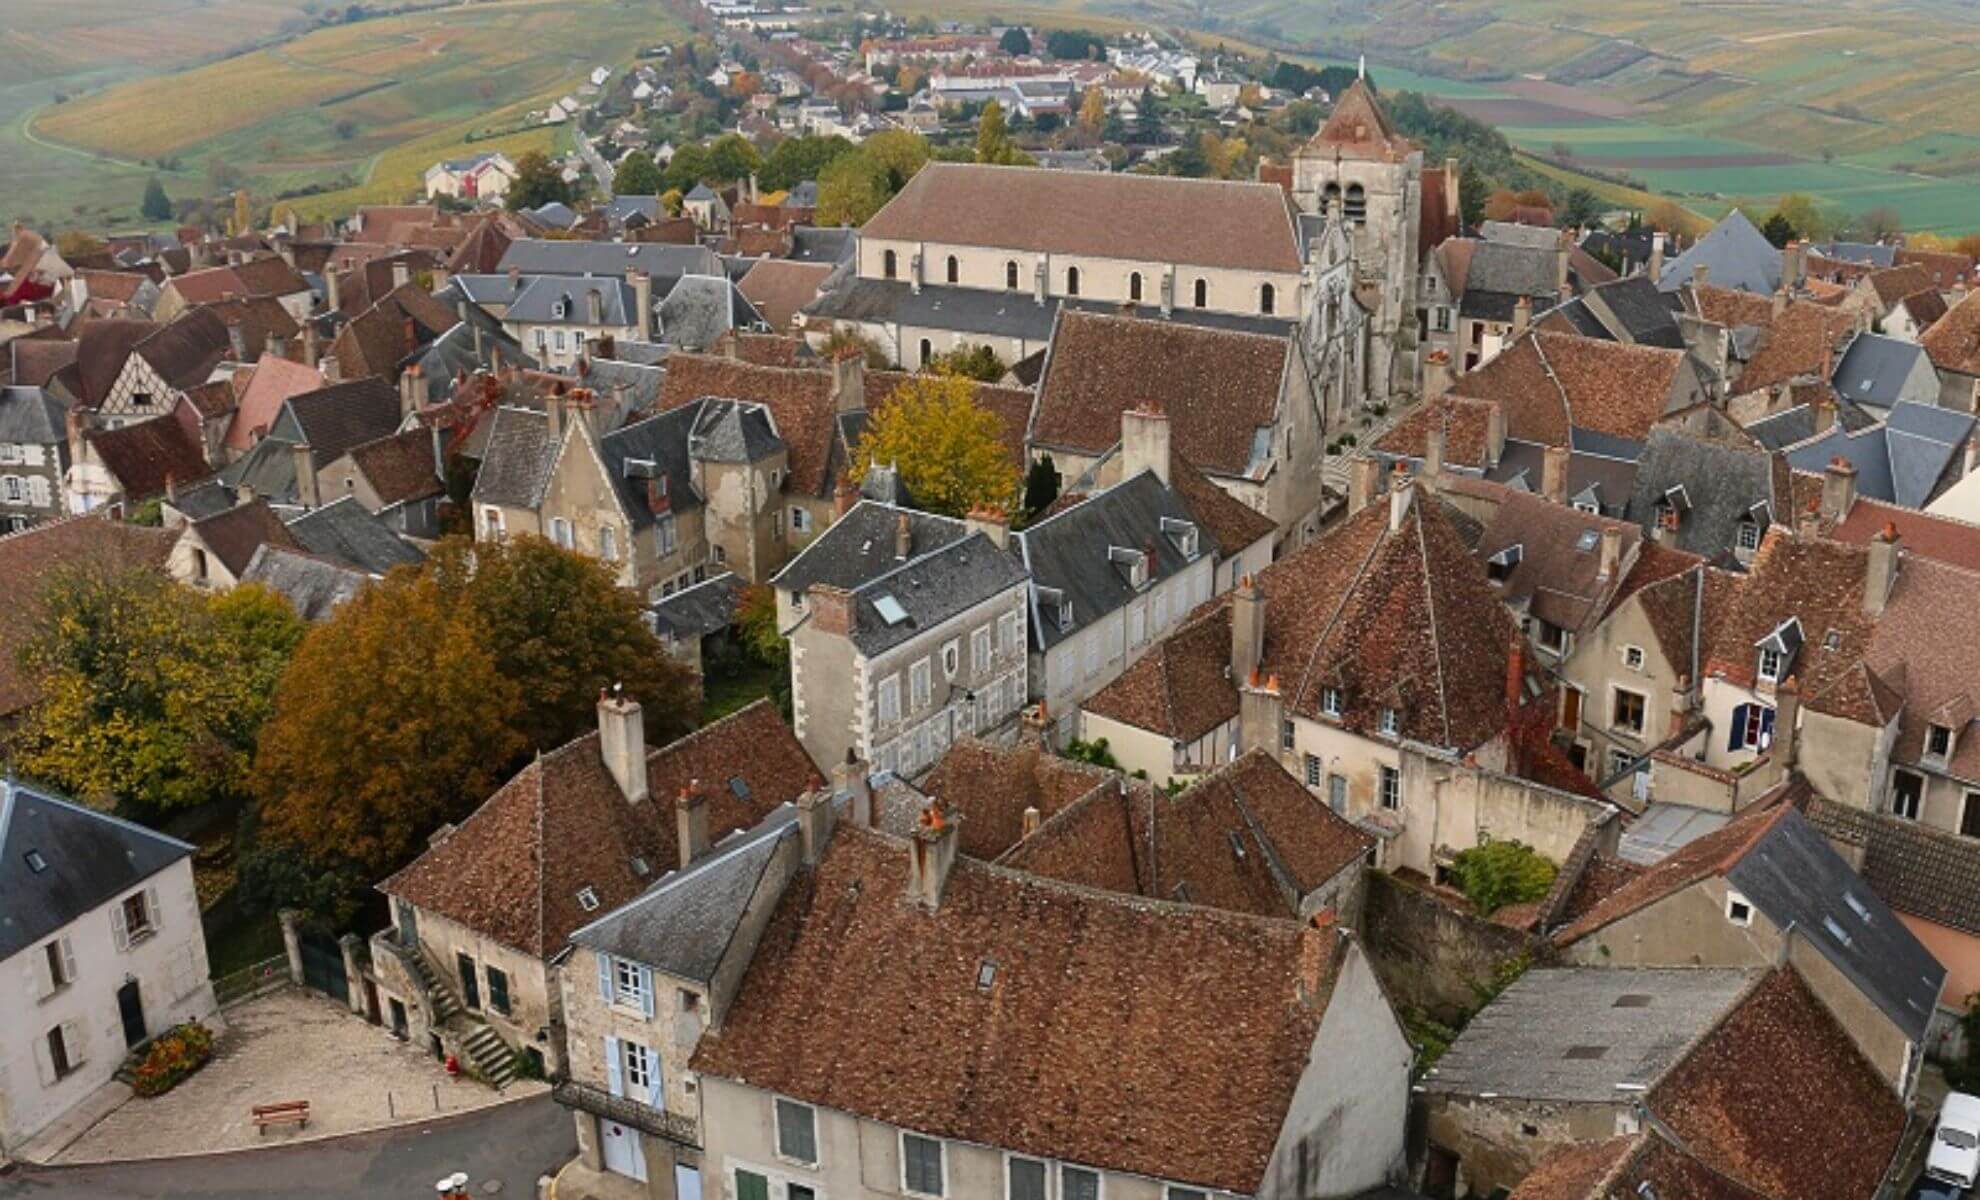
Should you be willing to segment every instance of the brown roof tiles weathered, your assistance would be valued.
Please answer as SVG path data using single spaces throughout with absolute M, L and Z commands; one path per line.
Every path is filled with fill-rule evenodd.
M 1936 290 L 1929 270 L 1922 265 L 1908 264 L 1873 271 L 1865 278 L 1886 311 L 1908 296 L 1925 290 Z
M 299 551 L 303 549 L 264 500 L 257 498 L 194 522 L 191 526 L 207 549 L 217 557 L 229 573 L 237 578 L 246 570 L 256 551 L 264 544 L 283 549 Z
M 1395 161 L 1406 156 L 1417 147 L 1395 131 L 1372 91 L 1364 81 L 1357 79 L 1340 95 L 1328 120 L 1308 144 L 1305 153 L 1371 158 Z
M 1719 829 L 1695 839 L 1600 898 L 1552 936 L 1556 944 L 1564 946 L 1705 879 L 1723 874 L 1755 847 L 1789 811 L 1789 806 L 1777 803 L 1756 803 Z
M 1162 402 L 1171 419 L 1175 451 L 1212 475 L 1245 476 L 1251 469 L 1258 430 L 1275 422 L 1286 378 L 1296 367 L 1297 346 L 1292 338 L 1214 330 L 1140 318 L 1066 311 L 1059 316 L 1039 393 L 1031 438 L 1036 445 L 1095 455 L 1119 442 L 1121 413 L 1150 399 Z
M 831 264 L 799 262 L 779 259 L 764 259 L 751 268 L 737 284 L 739 291 L 758 309 L 772 330 L 781 333 L 792 330 L 794 317 L 807 304 L 814 300 L 832 268 Z
M 1289 273 L 1303 269 L 1290 204 L 1280 188 L 1267 184 L 935 162 L 925 167 L 860 230 L 863 239 L 962 244 L 1133 261 Z
M 1420 459 L 1427 454 L 1428 438 L 1431 430 L 1441 428 L 1445 436 L 1444 463 L 1448 466 L 1486 467 L 1490 461 L 1490 432 L 1495 405 L 1488 401 L 1447 394 L 1436 400 L 1417 406 L 1393 425 L 1371 447 L 1385 454 Z
M 804 750 L 767 701 L 760 701 L 648 755 L 649 800 L 630 804 L 604 763 L 595 731 L 537 758 L 488 799 L 461 826 L 381 885 L 379 890 L 451 919 L 518 951 L 546 959 L 562 949 L 569 934 L 593 918 L 577 894 L 590 887 L 604 911 L 623 904 L 680 863 L 674 801 L 695 780 L 708 796 L 710 838 L 758 824 L 776 807 L 823 783 Z M 635 856 L 647 863 L 649 874 L 638 873 Z
M 1975 289 L 1948 310 L 1920 339 L 1934 366 L 1940 370 L 1980 377 L 1980 289 Z
M 794 880 L 778 906 L 725 1024 L 704 1035 L 693 1061 L 694 1070 L 926 1134 L 1247 1195 L 1259 1189 L 1347 947 L 1337 934 L 1296 924 L 1108 895 L 958 858 L 934 913 L 902 900 L 909 873 L 909 844 L 856 826 L 837 831 L 818 869 Z M 978 984 L 985 962 L 996 964 L 989 987 Z
M 113 429 L 91 430 L 83 434 L 93 452 L 118 485 L 126 503 L 133 505 L 165 493 L 169 485 L 186 485 L 214 474 L 206 460 L 203 448 L 178 420 L 163 416 Z
M 1765 1200 L 1769 1198 L 1711 1169 L 1652 1130 L 1603 1142 L 1573 1144 L 1550 1155 L 1513 1190 L 1508 1200 L 1645 1200 L 1649 1197 L 1689 1200 Z
M 1190 744 L 1238 717 L 1239 695 L 1228 669 L 1232 647 L 1229 603 L 1208 604 L 1080 706 L 1083 711 L 1165 736 L 1175 742 Z
M 1095 788 L 1112 786 L 1116 777 L 1112 772 L 1041 752 L 1036 746 L 1005 747 L 966 737 L 955 742 L 920 785 L 922 793 L 940 800 L 946 811 L 961 816 L 961 852 L 984 860 L 996 859 L 1023 838 L 1024 809 L 1035 806 L 1047 820 Z
M 414 429 L 354 446 L 348 453 L 382 503 L 387 506 L 434 496 L 445 491 L 434 464 L 432 434 L 426 429 Z

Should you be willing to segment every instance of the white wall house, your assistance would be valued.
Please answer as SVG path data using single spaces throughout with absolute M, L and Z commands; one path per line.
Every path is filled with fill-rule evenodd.
M 19 784 L 0 780 L 0 893 L 6 919 L 0 922 L 0 1123 L 0 1157 L 6 1157 L 109 1081 L 132 1049 L 177 1024 L 212 1018 L 216 1010 L 191 866 L 193 846 Z

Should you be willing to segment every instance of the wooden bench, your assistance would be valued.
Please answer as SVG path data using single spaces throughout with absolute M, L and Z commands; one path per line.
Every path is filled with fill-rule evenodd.
M 306 1129 L 309 1116 L 310 1104 L 307 1100 L 297 1100 L 264 1105 L 253 1106 L 251 1110 L 253 1120 L 259 1133 L 264 1133 L 270 1125 L 287 1124 L 292 1123 Z

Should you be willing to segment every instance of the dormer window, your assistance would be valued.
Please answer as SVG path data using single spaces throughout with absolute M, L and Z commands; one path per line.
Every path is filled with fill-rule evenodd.
M 1679 529 L 1680 517 L 1680 512 L 1675 506 L 1667 502 L 1659 502 L 1656 507 L 1656 516 L 1658 528 L 1671 532 L 1675 532 Z
M 1953 739 L 1953 730 L 1948 727 L 1934 724 L 1929 726 L 1925 746 L 1925 755 L 1930 758 L 1944 760 L 1950 757 Z
M 1378 719 L 1378 730 L 1383 736 L 1394 737 L 1399 735 L 1399 711 L 1392 707 L 1384 706 L 1379 710 Z
M 1110 547 L 1109 560 L 1122 570 L 1130 587 L 1137 591 L 1144 589 L 1150 583 L 1150 566 L 1149 555 L 1141 550 L 1118 547 Z
M 569 299 L 561 298 L 553 303 L 552 314 L 554 319 L 562 320 L 567 317 L 569 310 Z
M 1797 618 L 1789 618 L 1757 644 L 1757 677 L 1762 682 L 1779 683 L 1791 669 L 1794 656 L 1802 644 L 1802 634 Z
M 1760 526 L 1752 520 L 1743 520 L 1737 525 L 1736 538 L 1736 545 L 1739 550 L 1746 551 L 1752 551 L 1758 548 L 1760 540 Z
M 1199 551 L 1199 529 L 1194 523 L 1164 516 L 1160 522 L 1162 532 L 1169 538 L 1180 554 L 1187 560 L 1195 560 Z
M 1324 715 L 1337 718 L 1341 715 L 1342 707 L 1342 694 L 1339 688 L 1331 687 L 1324 687 L 1321 693 L 1321 710 Z
M 1495 582 L 1505 582 L 1517 567 L 1523 556 L 1523 545 L 1516 543 L 1502 549 L 1489 557 L 1487 563 L 1488 578 Z
M 1771 649 L 1763 649 L 1759 652 L 1758 675 L 1761 680 L 1771 682 L 1778 682 L 1783 668 L 1783 658 L 1779 652 Z

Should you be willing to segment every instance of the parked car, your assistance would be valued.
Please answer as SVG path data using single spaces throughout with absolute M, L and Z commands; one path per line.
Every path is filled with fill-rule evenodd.
M 1927 1161 L 1925 1174 L 1931 1178 L 1956 1184 L 1961 1188 L 1971 1188 L 1980 1177 L 1980 1097 L 1954 1091 L 1946 1097 L 1941 1108 Z
M 1921 1177 L 1906 1194 L 1906 1200 L 1963 1200 L 1966 1191 L 1958 1185 L 1953 1183 L 1928 1177 Z

